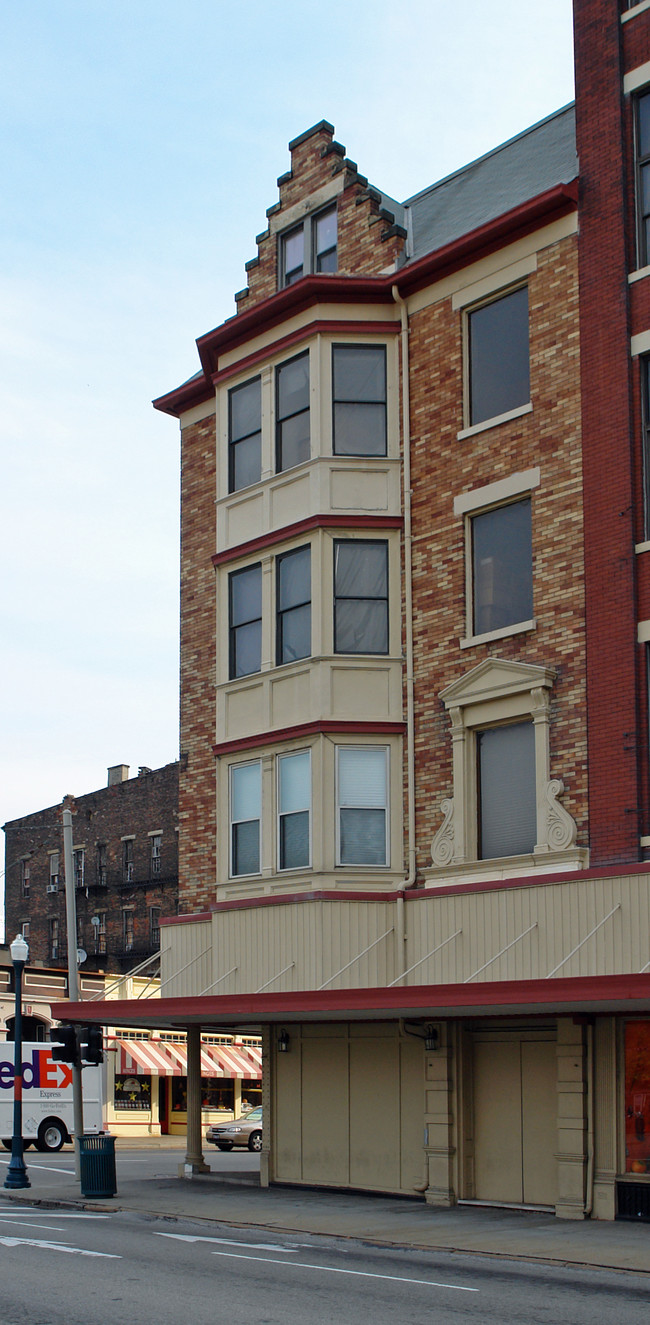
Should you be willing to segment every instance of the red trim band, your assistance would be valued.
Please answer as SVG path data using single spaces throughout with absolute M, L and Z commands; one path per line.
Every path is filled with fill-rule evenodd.
M 281 354 L 292 346 L 319 334 L 337 335 L 368 335 L 373 334 L 381 336 L 394 335 L 400 333 L 400 321 L 353 321 L 316 319 L 302 328 L 298 329 L 268 346 L 264 347 L 240 360 L 235 364 L 214 373 L 211 379 L 215 387 L 240 374 L 247 371 L 277 355 Z
M 350 517 L 331 514 L 321 514 L 312 516 L 213 555 L 212 562 L 215 568 L 241 558 L 318 529 L 403 529 L 403 516 L 385 516 L 361 515 Z
M 325 720 L 318 720 L 313 722 L 263 732 L 213 745 L 213 753 L 217 758 L 230 753 L 326 734 L 395 735 L 402 735 L 406 729 L 406 722 L 389 722 Z

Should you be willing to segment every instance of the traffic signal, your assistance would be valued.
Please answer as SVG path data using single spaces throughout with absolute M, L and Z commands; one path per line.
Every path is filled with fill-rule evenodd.
M 71 1025 L 65 1025 L 54 1028 L 50 1033 L 57 1038 L 52 1041 L 52 1061 L 74 1064 L 78 1063 L 78 1054 L 76 1028 Z
M 83 1026 L 81 1033 L 81 1057 L 83 1062 L 87 1064 L 97 1065 L 102 1063 L 104 1058 L 103 1049 L 103 1035 L 102 1026 Z

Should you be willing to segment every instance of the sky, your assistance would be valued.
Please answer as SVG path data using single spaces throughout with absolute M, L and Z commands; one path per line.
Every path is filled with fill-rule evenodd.
M 178 566 L 179 442 L 177 421 L 152 409 L 151 401 L 198 371 L 195 339 L 230 316 L 269 206 L 278 200 L 276 179 L 290 167 L 287 142 L 324 117 L 371 184 L 402 201 L 536 122 L 573 99 L 571 0 L 544 0 L 542 12 L 528 0 L 466 0 L 458 8 L 441 0 L 333 0 L 279 0 L 276 6 L 245 0 L 0 0 L 0 512 L 0 823 L 105 786 L 108 765 L 159 766 L 178 758 Z

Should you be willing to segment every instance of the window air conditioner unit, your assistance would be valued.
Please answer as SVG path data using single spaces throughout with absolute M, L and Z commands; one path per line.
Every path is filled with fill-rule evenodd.
M 49 883 L 46 887 L 46 892 L 49 894 L 54 894 L 58 893 L 58 883 Z

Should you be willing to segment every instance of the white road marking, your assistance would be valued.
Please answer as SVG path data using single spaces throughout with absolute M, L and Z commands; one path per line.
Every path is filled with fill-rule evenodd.
M 70 1176 L 74 1176 L 74 1169 L 70 1170 L 66 1170 L 61 1168 L 56 1168 L 52 1166 L 41 1165 L 30 1163 L 29 1165 L 25 1164 L 27 1169 L 31 1169 L 48 1172 L 65 1174 Z M 8 1166 L 8 1161 L 0 1161 L 0 1163 L 4 1163 L 7 1168 Z
M 217 1243 L 232 1246 L 247 1247 L 252 1249 L 282 1252 L 292 1252 L 298 1248 L 278 1244 L 268 1244 L 256 1242 L 242 1242 L 230 1238 L 210 1237 L 206 1236 L 178 1235 L 157 1232 L 156 1235 L 186 1242 L 202 1242 Z
M 52 1231 L 64 1231 L 62 1226 L 54 1226 L 38 1223 L 28 1221 L 19 1217 L 10 1217 L 2 1216 L 6 1223 L 13 1224 L 25 1224 L 29 1227 L 34 1228 L 39 1228 L 48 1229 Z
M 210 1254 L 232 1258 L 252 1260 L 282 1265 L 286 1268 L 287 1264 L 296 1268 L 307 1268 L 312 1270 L 379 1279 L 399 1283 L 405 1283 L 458 1291 L 478 1292 L 481 1290 L 471 1287 L 418 1279 L 338 1268 L 297 1262 L 280 1262 L 267 1258 L 247 1256 L 232 1253 L 214 1251 Z
M 109 1218 L 109 1215 L 100 1213 L 80 1211 L 69 1212 L 57 1211 L 56 1217 L 66 1219 L 83 1219 L 104 1220 Z M 17 1208 L 20 1219 L 25 1219 L 29 1218 L 36 1219 L 42 1216 L 42 1210 L 27 1210 L 18 1206 Z M 12 1220 L 15 1216 L 9 1212 L 8 1205 L 2 1210 L 0 1210 L 0 1219 Z
M 66 1244 L 44 1240 L 16 1238 L 0 1236 L 0 1244 L 8 1247 L 29 1246 L 97 1258 L 122 1259 L 121 1255 L 98 1252 L 70 1246 Z

